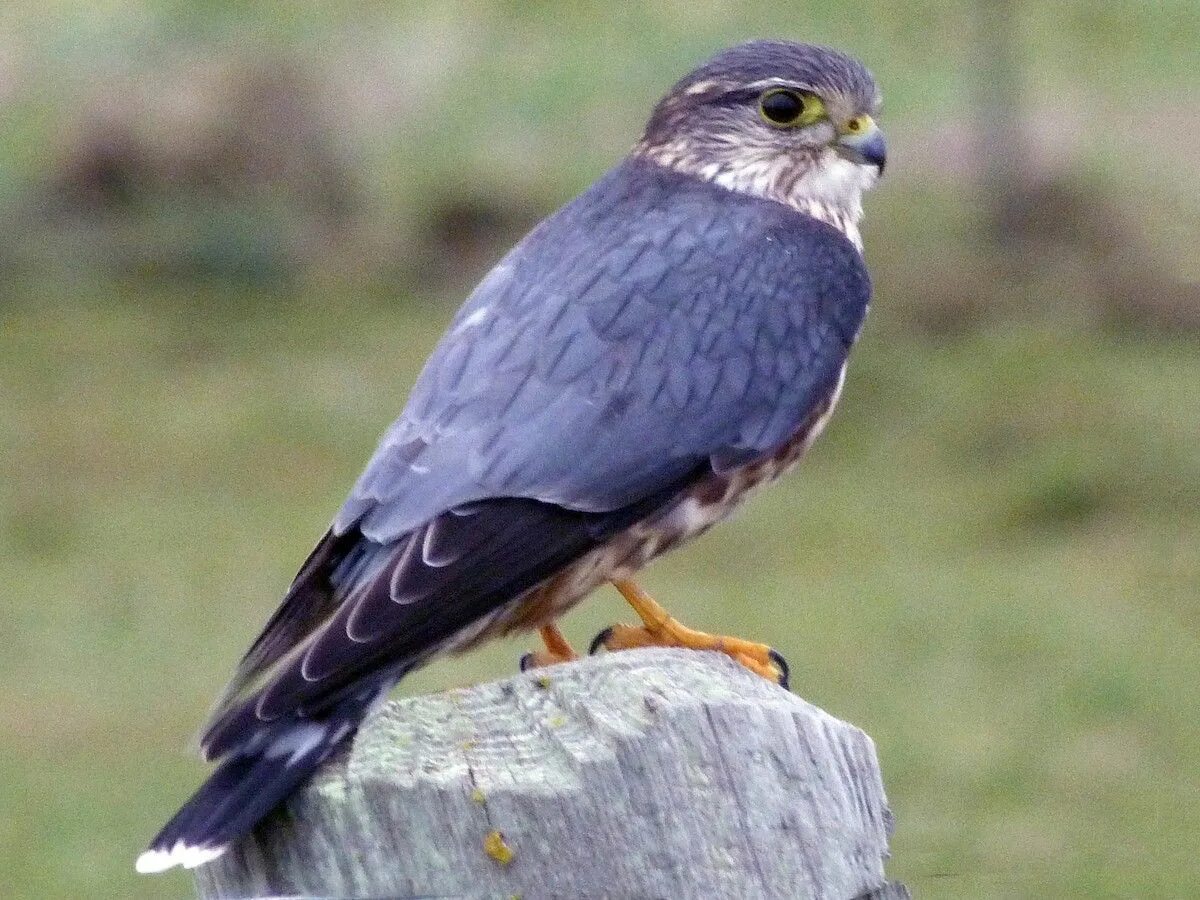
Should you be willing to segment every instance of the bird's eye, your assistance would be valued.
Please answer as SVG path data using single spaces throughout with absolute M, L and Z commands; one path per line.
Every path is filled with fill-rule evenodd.
M 760 114 L 770 124 L 781 127 L 791 127 L 810 124 L 822 116 L 825 109 L 819 97 L 813 94 L 803 93 L 785 88 L 772 88 L 762 94 L 759 101 Z

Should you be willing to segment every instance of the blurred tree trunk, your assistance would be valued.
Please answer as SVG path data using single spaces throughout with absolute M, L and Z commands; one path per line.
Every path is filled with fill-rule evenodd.
M 974 86 L 978 150 L 982 166 L 982 185 L 987 218 L 987 234 L 1005 254 L 1016 252 L 1021 241 L 1020 223 L 1027 218 L 1023 209 L 1031 179 L 1022 116 L 1027 106 L 1020 69 L 1020 54 L 1018 0 L 974 0 L 974 57 L 976 61 Z

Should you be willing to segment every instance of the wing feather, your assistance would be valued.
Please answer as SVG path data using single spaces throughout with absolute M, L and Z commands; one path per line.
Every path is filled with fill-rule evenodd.
M 399 421 L 392 427 L 334 524 L 337 532 L 357 523 L 373 540 L 387 540 L 410 530 L 450 506 L 492 496 L 533 497 L 574 509 L 603 512 L 635 501 L 709 454 L 772 449 L 819 403 L 836 379 L 865 312 L 870 285 L 858 251 L 837 230 L 785 208 L 631 160 L 539 226 L 480 284 L 431 356 Z
M 656 505 L 699 474 L 774 452 L 832 392 L 865 314 L 871 286 L 857 249 L 834 229 L 775 203 L 744 196 L 631 159 L 535 229 L 480 283 L 428 360 L 403 414 L 389 429 L 321 544 L 240 667 L 204 738 L 206 754 L 219 755 L 254 733 L 255 723 L 330 707 L 370 681 L 371 690 L 435 652 L 479 632 L 508 603 Z
M 388 555 L 385 563 L 359 584 L 341 586 L 344 602 L 322 624 L 282 658 L 252 693 L 242 695 L 213 717 L 202 739 L 205 757 L 216 758 L 251 739 L 261 725 L 289 715 L 314 715 L 344 699 L 364 676 L 391 668 L 404 672 L 439 648 L 448 648 L 514 598 L 549 577 L 612 534 L 659 508 L 678 492 L 674 485 L 631 507 L 605 513 L 585 513 L 527 499 L 502 498 L 481 502 L 467 514 L 449 510 L 403 539 L 377 551 Z M 438 556 L 448 561 L 442 566 L 428 566 L 419 550 L 432 528 L 438 535 Z M 380 678 L 364 679 L 377 691 Z

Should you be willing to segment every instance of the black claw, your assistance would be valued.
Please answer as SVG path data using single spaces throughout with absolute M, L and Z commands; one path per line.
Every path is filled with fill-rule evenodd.
M 769 658 L 774 665 L 779 669 L 780 673 L 779 685 L 786 690 L 790 690 L 790 669 L 786 660 L 779 652 L 772 648 L 769 651 Z
M 519 670 L 523 673 L 528 671 L 533 661 L 534 654 L 531 652 L 527 652 L 520 657 L 519 664 Z
M 612 635 L 613 631 L 612 626 L 604 629 L 594 637 L 589 646 L 588 655 L 595 655 L 598 650 L 605 646 Z

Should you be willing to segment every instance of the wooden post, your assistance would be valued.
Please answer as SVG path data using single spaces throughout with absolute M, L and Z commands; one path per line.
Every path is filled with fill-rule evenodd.
M 716 654 L 669 650 L 638 650 L 608 654 L 467 689 L 391 702 L 367 720 L 349 753 L 332 762 L 239 846 L 196 872 L 201 898 L 291 895 L 330 897 L 577 898 L 821 898 L 906 897 L 903 887 L 887 885 L 883 869 L 891 823 L 872 741 L 860 731 Z

